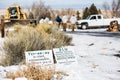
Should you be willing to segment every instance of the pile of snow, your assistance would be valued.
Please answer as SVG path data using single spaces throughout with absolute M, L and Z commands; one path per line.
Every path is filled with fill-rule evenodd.
M 103 32 L 106 34 L 104 29 L 95 29 L 97 30 L 91 29 L 93 30 L 75 30 L 77 31 L 72 33 L 71 34 L 70 29 L 67 34 L 73 37 L 73 42 L 72 42 L 75 46 L 74 45 L 75 53 L 77 59 L 76 63 L 71 64 L 67 65 L 55 65 L 56 71 L 59 70 L 66 72 L 69 76 L 61 76 L 61 79 L 64 80 L 120 80 L 120 58 L 112 55 L 116 54 L 120 54 L 120 38 L 116 37 L 104 36 L 100 36 L 102 31 Z M 6 72 L 8 71 L 12 72 L 17 70 L 18 68 L 18 66 L 10 66 L 6 67 L 0 66 L 0 80 L 6 80 L 5 77 Z M 26 80 L 26 78 L 17 78 L 19 79 L 14 79 L 17 80 Z M 107 34 L 111 34 L 112 35 L 111 33 L 107 33 Z M 0 37 L 0 41 L 1 43 L 1 39 Z M 116 32 L 115 34 L 117 34 Z M 9 80 L 11 79 L 7 79 Z

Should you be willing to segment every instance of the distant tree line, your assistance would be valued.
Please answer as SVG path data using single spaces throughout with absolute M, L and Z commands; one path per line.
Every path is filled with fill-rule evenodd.
M 52 18 L 52 20 L 54 20 L 56 16 L 56 14 L 58 15 L 62 15 L 66 14 L 70 16 L 74 14 L 75 12 L 75 10 L 71 9 L 71 8 L 59 10 L 53 10 L 49 7 L 51 6 L 45 5 L 45 3 L 41 0 L 37 1 L 39 2 L 34 2 L 31 7 L 30 7 L 28 11 L 29 11 L 29 15 L 28 18 L 32 19 L 36 19 L 40 20 L 40 19 L 45 17 Z M 104 16 L 109 17 L 108 13 L 109 13 L 114 17 L 120 17 L 120 0 L 113 0 L 110 6 L 107 2 L 102 3 L 104 4 L 102 5 L 104 10 L 106 14 L 106 15 Z M 80 12 L 78 11 L 76 12 L 76 16 L 79 21 L 79 19 L 83 19 L 87 18 L 87 16 L 94 14 L 102 14 L 101 10 L 99 8 L 98 10 L 94 3 L 93 2 L 90 7 L 86 7 L 83 11 L 83 14 L 84 15 L 80 16 Z
M 98 8 L 93 4 L 89 7 L 87 7 L 83 10 L 83 14 L 82 19 L 88 18 L 86 17 L 93 14 L 101 14 L 101 10 L 100 9 L 96 9 Z

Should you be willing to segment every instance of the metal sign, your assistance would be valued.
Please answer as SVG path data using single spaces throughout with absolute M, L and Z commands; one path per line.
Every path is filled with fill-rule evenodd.
M 53 57 L 52 50 L 44 50 L 40 51 L 29 51 L 25 52 L 26 62 L 27 63 L 34 63 L 36 65 L 50 65 L 54 64 L 53 59 Z
M 67 47 L 55 48 L 53 49 L 54 55 L 57 63 L 62 64 L 69 64 L 73 62 L 76 62 L 76 58 L 74 52 L 74 47 L 72 46 L 65 46 Z

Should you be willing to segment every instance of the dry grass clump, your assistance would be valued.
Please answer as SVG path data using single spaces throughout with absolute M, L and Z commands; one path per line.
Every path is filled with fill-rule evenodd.
M 21 25 L 18 23 L 17 23 L 13 26 L 15 31 L 17 32 L 21 30 L 22 29 L 22 25 Z
M 40 25 L 39 24 L 37 28 L 36 26 L 36 28 L 38 32 L 44 31 L 42 33 L 45 35 L 42 35 L 47 37 L 44 37 L 44 41 L 46 42 L 46 48 L 49 49 L 57 48 L 62 46 L 73 45 L 71 44 L 72 38 L 73 37 L 66 35 L 65 34 L 65 33 L 60 31 L 59 32 L 57 27 L 53 27 L 53 25 L 41 24 Z
M 38 66 L 32 65 L 28 65 L 26 68 L 20 69 L 14 73 L 9 73 L 7 74 L 7 78 L 13 79 L 14 80 L 16 78 L 20 77 L 24 77 L 28 79 L 29 80 L 54 80 L 53 77 L 54 79 L 54 75 L 58 75 L 57 76 L 55 80 L 63 80 L 61 79 L 63 78 L 60 79 L 61 75 L 66 76 L 67 76 L 69 75 L 63 72 L 57 71 L 55 73 L 55 70 L 51 68 Z
M 3 48 L 5 52 L 6 57 L 3 61 L 3 64 L 6 65 L 11 65 L 18 64 L 25 59 L 24 55 L 25 51 L 29 51 L 42 50 L 47 50 L 60 47 L 62 46 L 71 45 L 72 37 L 69 36 L 64 34 L 64 33 L 59 31 L 51 25 L 45 24 L 41 24 L 34 28 L 32 27 L 28 27 L 20 29 L 16 33 L 16 31 L 11 32 L 9 36 L 9 32 L 8 35 L 9 37 L 6 38 Z
M 44 24 L 38 24 L 36 28 L 37 31 L 40 32 L 42 31 L 46 33 L 50 33 L 51 32 L 54 25 L 50 25 L 46 23 L 42 23 Z
M 39 66 L 34 66 L 30 65 L 30 67 L 29 65 L 27 69 L 23 71 L 24 73 L 24 75 L 27 79 L 32 80 L 51 80 L 54 74 L 54 70 L 49 68 L 45 69 L 47 68 L 37 67 Z

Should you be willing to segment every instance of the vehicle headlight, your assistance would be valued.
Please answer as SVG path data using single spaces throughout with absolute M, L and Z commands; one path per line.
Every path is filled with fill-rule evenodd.
M 77 23 L 76 21 L 76 25 L 79 25 L 78 21 Z

